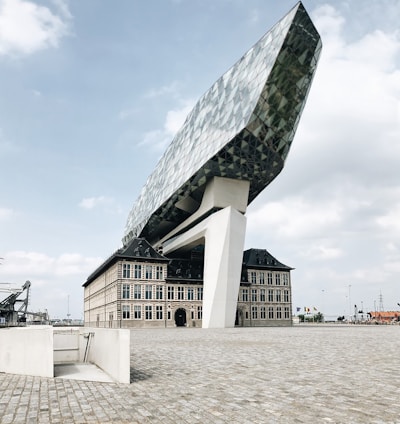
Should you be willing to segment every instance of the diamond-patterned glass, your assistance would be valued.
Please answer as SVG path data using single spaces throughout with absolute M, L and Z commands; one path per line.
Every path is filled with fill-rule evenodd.
M 319 35 L 303 6 L 299 3 L 261 39 L 200 98 L 162 157 L 143 188 L 128 217 L 123 240 L 125 244 L 133 237 L 140 236 L 152 242 L 162 237 L 186 219 L 190 214 L 177 207 L 175 203 L 190 197 L 194 203 L 200 202 L 207 181 L 216 176 L 250 181 L 249 203 L 278 175 L 284 166 L 306 99 L 322 47 Z

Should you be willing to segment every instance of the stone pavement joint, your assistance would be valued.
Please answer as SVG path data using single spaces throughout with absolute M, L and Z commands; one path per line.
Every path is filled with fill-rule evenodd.
M 55 378 L 53 379 L 0 373 L 0 424 L 40 423 L 182 423 L 186 424 L 205 423 L 353 423 L 400 423 L 400 376 L 399 372 L 400 326 L 305 325 L 282 328 L 257 328 L 211 329 L 184 328 L 168 329 L 131 329 L 131 384 L 104 383 Z

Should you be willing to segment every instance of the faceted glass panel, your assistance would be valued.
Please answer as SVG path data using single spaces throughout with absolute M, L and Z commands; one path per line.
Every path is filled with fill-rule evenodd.
M 283 167 L 301 115 L 321 51 L 320 37 L 303 6 L 299 3 L 261 39 L 200 98 L 162 157 L 153 173 L 149 177 L 128 217 L 123 241 L 126 245 L 132 237 L 144 237 L 150 242 L 156 241 L 171 231 L 192 214 L 176 206 L 179 201 L 188 200 L 198 207 L 207 182 L 215 176 L 250 181 L 249 203 L 279 174 Z

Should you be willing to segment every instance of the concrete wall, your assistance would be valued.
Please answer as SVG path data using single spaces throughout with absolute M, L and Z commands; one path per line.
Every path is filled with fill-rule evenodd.
M 130 383 L 130 330 L 120 329 L 105 329 L 81 327 L 69 328 L 54 328 L 50 326 L 37 326 L 33 327 L 13 328 L 0 328 L 0 372 L 25 375 L 48 377 L 54 377 L 54 364 L 62 364 L 83 362 L 88 340 L 87 335 L 92 333 L 87 361 L 96 365 L 118 382 L 123 383 Z
M 48 326 L 39 326 L 35 327 L 13 328 L 0 328 L 0 372 L 35 376 L 50 377 L 54 377 L 53 344 L 53 328 Z
M 94 335 L 91 340 L 88 361 L 95 364 L 107 373 L 117 381 L 121 383 L 130 383 L 130 330 L 124 329 L 111 329 L 91 328 L 85 327 L 80 332 L 87 334 L 92 332 Z M 86 347 L 86 338 L 85 345 Z
M 54 339 L 53 343 L 54 349 L 54 364 L 63 364 L 74 363 L 83 361 L 83 355 L 80 354 L 81 346 L 81 340 L 83 337 L 79 328 L 77 327 L 62 327 L 58 328 L 54 328 Z

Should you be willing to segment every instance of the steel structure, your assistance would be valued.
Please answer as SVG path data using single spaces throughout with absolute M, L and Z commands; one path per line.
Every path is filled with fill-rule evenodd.
M 0 288 L 0 292 L 1 291 L 11 294 L 0 302 L 0 324 L 11 325 L 16 325 L 22 322 L 26 322 L 27 314 L 29 314 L 27 311 L 29 300 L 30 287 L 31 285 L 30 281 L 26 281 L 22 287 L 23 288 Z M 26 297 L 19 298 L 24 295 Z

